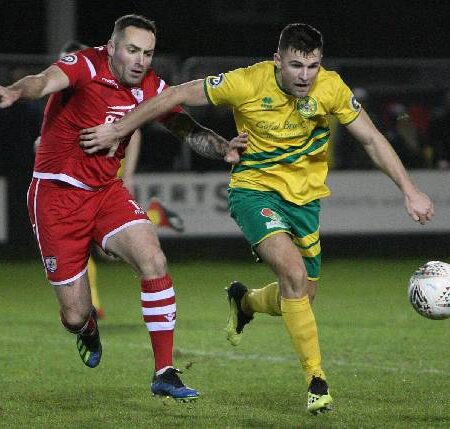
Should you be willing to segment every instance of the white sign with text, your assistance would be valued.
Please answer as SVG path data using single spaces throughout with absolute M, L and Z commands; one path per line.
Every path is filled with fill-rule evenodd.
M 322 200 L 321 221 L 321 233 L 341 234 L 372 233 L 388 234 L 393 233 L 450 232 L 450 173 L 435 171 L 415 171 L 410 173 L 418 187 L 432 197 L 436 207 L 436 214 L 432 222 L 424 226 L 416 223 L 408 216 L 404 207 L 403 195 L 395 185 L 380 171 L 345 172 L 331 171 L 327 181 L 333 195 Z M 156 196 L 168 207 L 181 215 L 185 223 L 185 232 L 181 236 L 208 236 L 221 237 L 242 235 L 228 212 L 227 203 L 228 172 L 202 173 L 170 173 L 138 174 L 135 180 L 137 201 L 146 209 L 151 196 Z M 169 231 L 160 230 L 162 236 L 177 235 Z

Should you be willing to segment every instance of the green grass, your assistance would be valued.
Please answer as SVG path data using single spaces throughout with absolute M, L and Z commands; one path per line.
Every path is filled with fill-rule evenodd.
M 201 391 L 202 397 L 196 403 L 187 405 L 154 398 L 149 393 L 148 386 L 153 363 L 147 333 L 142 322 L 137 278 L 127 267 L 119 263 L 99 264 L 100 293 L 107 317 L 100 323 L 104 350 L 102 364 L 94 370 L 84 367 L 77 354 L 73 338 L 60 327 L 56 301 L 38 263 L 1 263 L 0 300 L 2 310 L 0 314 L 0 427 L 13 428 L 358 428 L 450 428 L 450 385 L 447 372 L 450 361 L 450 321 L 430 321 L 419 316 L 410 307 L 406 297 L 406 285 L 409 275 L 423 260 L 353 260 L 325 261 L 315 311 L 318 324 L 324 365 L 335 401 L 335 409 L 331 414 L 314 417 L 305 411 L 306 387 L 290 341 L 280 318 L 258 315 L 245 332 L 245 336 L 239 348 L 229 346 L 223 333 L 227 311 L 224 288 L 230 280 L 239 279 L 256 288 L 274 279 L 265 266 L 251 263 L 219 263 L 201 262 L 170 265 L 175 283 L 178 307 L 175 364 L 184 371 L 183 381 Z

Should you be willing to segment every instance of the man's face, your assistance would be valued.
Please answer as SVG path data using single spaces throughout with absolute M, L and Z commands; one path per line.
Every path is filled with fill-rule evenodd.
M 300 98 L 305 97 L 309 92 L 313 85 L 319 69 L 322 56 L 321 50 L 317 49 L 308 54 L 290 48 L 285 51 L 274 53 L 274 59 L 277 70 L 277 80 L 282 89 L 287 93 L 295 97 Z
M 124 28 L 124 31 L 114 36 L 113 40 L 109 41 L 107 46 L 111 70 L 117 79 L 125 86 L 138 86 L 150 68 L 154 52 L 156 40 L 154 33 L 150 31 L 132 26 Z

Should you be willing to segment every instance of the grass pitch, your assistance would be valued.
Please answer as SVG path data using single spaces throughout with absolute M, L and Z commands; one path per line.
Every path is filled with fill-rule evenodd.
M 1 309 L 0 316 L 0 427 L 13 428 L 352 428 L 450 428 L 450 384 L 448 374 L 450 358 L 450 321 L 432 321 L 422 318 L 413 311 L 405 297 L 408 277 L 423 261 L 365 259 L 324 261 L 319 294 L 314 305 L 319 331 L 324 368 L 327 372 L 336 407 L 332 413 L 315 417 L 306 413 L 306 387 L 289 338 L 280 318 L 260 315 L 246 328 L 241 345 L 235 349 L 226 342 L 224 330 L 228 309 L 223 288 L 237 278 L 252 287 L 260 287 L 274 278 L 265 266 L 249 263 L 178 263 L 170 266 L 177 293 L 177 328 L 175 342 L 175 363 L 182 370 L 185 383 L 200 390 L 202 395 L 198 401 L 187 405 L 152 397 L 148 388 L 153 364 L 148 335 L 142 322 L 139 295 L 139 282 L 128 267 L 120 263 L 103 263 L 98 266 L 101 299 L 106 311 L 106 318 L 100 322 L 104 352 L 101 365 L 95 369 L 85 367 L 77 354 L 74 337 L 66 333 L 59 324 L 57 304 L 39 263 L 1 263 L 0 296 Z

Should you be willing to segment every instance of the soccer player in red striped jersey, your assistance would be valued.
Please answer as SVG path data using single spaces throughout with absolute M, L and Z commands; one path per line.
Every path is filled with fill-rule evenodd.
M 79 146 L 79 134 L 81 129 L 115 121 L 147 99 L 155 96 L 167 88 L 166 83 L 156 75 L 151 66 L 156 40 L 156 29 L 153 22 L 142 16 L 126 15 L 116 21 L 111 38 L 105 46 L 86 49 L 64 57 L 39 74 L 27 76 L 8 87 L 0 87 L 0 108 L 6 108 L 21 98 L 35 99 L 50 95 L 45 111 L 40 143 L 36 156 L 32 180 L 28 194 L 28 210 L 40 251 L 48 280 L 53 287 L 60 305 L 60 317 L 65 328 L 76 336 L 77 347 L 82 360 L 87 367 L 96 367 L 100 362 L 102 351 L 95 310 L 92 305 L 87 270 L 90 246 L 93 240 L 106 251 L 120 257 L 135 269 L 141 280 L 141 301 L 144 319 L 150 335 L 155 361 L 155 371 L 151 385 L 151 392 L 183 400 L 196 399 L 199 393 L 183 384 L 173 366 L 172 352 L 176 313 L 175 293 L 164 256 L 154 229 L 146 214 L 116 176 L 131 135 L 117 141 L 114 149 L 90 154 Z M 239 161 L 238 148 L 245 148 L 245 136 L 238 136 L 229 142 L 208 129 L 201 127 L 178 106 L 159 118 L 169 130 L 205 157 L 224 159 L 234 163 Z

